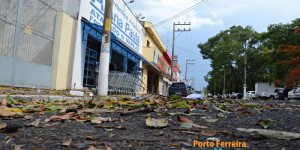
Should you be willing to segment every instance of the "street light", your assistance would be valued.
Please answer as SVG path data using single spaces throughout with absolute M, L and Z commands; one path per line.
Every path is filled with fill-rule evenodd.
M 140 14 L 136 14 L 135 16 L 137 20 L 144 19 L 146 17 L 142 16 L 142 13 L 138 13 Z
M 125 11 L 125 6 L 130 3 L 133 3 L 134 1 L 135 0 L 130 0 L 130 1 L 126 3 L 124 1 L 124 10 L 122 11 Z M 127 7 L 128 7 L 128 6 L 127 5 Z
M 135 1 L 133 0 L 128 1 L 130 2 L 128 2 L 124 4 L 132 3 Z
M 196 60 L 192 59 L 187 59 L 186 62 L 186 69 L 185 76 L 185 80 L 187 80 L 187 65 L 189 64 L 194 65 L 196 63 L 188 63 L 189 61 L 194 62 Z
M 246 72 L 247 64 L 247 48 L 246 47 L 247 43 L 247 39 L 245 42 L 245 48 L 244 63 L 244 77 L 243 92 L 243 99 L 246 100 L 246 91 L 247 87 L 246 80 L 246 76 L 247 70 Z

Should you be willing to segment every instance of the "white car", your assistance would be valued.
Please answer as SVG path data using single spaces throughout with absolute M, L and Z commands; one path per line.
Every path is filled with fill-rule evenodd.
M 297 88 L 293 88 L 292 90 L 288 92 L 288 99 L 295 99 L 296 97 L 295 92 Z
M 256 92 L 254 91 L 247 91 L 247 98 L 251 98 L 250 97 L 253 99 L 258 98 L 256 96 Z
M 295 88 L 295 93 L 294 91 L 295 97 L 296 99 L 300 99 L 300 88 L 299 86 L 296 90 Z

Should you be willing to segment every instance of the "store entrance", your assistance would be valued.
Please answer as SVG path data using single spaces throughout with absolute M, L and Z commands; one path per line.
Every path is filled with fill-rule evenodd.
M 97 83 L 99 67 L 99 60 L 101 45 L 101 41 L 97 40 L 97 39 L 90 35 L 89 34 L 87 41 L 86 51 L 85 56 L 84 75 L 83 80 L 83 86 L 86 87 L 93 88 L 97 87 Z

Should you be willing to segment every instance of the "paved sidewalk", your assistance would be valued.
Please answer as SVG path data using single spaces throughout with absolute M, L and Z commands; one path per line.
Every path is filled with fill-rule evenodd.
M 58 101 L 75 100 L 90 100 L 94 98 L 92 97 L 85 97 L 73 96 L 75 97 L 65 96 L 49 95 L 9 95 L 16 100 L 25 100 L 30 101 L 39 100 L 43 100 L 47 102 Z M 0 95 L 0 99 L 6 98 L 7 99 L 8 99 L 7 95 Z

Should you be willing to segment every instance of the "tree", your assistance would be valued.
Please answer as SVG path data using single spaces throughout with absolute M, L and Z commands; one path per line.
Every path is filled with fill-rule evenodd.
M 204 59 L 208 59 L 211 60 L 211 66 L 213 70 L 209 72 L 205 79 L 209 83 L 208 88 L 209 91 L 214 91 L 215 88 L 218 93 L 222 93 L 223 85 L 223 75 L 225 71 L 226 85 L 227 92 L 241 92 L 242 90 L 243 79 L 244 57 L 245 45 L 247 42 L 247 54 L 249 59 L 247 68 L 249 77 L 247 80 L 248 83 L 255 83 L 259 79 L 258 74 L 259 69 L 262 63 L 263 59 L 260 59 L 261 55 L 259 54 L 264 52 L 257 45 L 259 41 L 260 35 L 256 32 L 249 26 L 245 27 L 239 26 L 233 26 L 229 29 L 221 32 L 215 36 L 211 38 L 205 43 L 200 43 L 198 46 L 202 55 Z M 254 89 L 254 85 L 251 84 L 248 89 Z
M 264 55 L 267 59 L 266 63 L 266 67 L 269 71 L 269 75 L 267 77 L 270 81 L 274 81 L 279 86 L 283 86 L 288 87 L 295 86 L 299 85 L 299 71 L 300 65 L 299 67 L 300 61 L 299 63 L 300 56 L 299 52 L 300 38 L 299 30 L 300 22 L 300 18 L 293 20 L 291 24 L 273 24 L 268 27 L 268 31 L 262 34 L 261 41 L 265 51 Z

